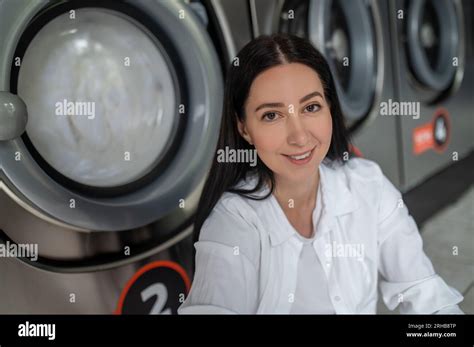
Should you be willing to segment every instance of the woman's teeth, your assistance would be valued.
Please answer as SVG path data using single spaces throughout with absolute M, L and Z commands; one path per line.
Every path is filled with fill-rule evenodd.
M 297 156 L 288 156 L 291 158 L 297 160 L 301 160 L 306 158 L 310 156 L 311 152 L 312 151 L 309 151 L 301 155 Z

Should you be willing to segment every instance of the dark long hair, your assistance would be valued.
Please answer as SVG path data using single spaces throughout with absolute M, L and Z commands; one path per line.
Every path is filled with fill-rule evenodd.
M 218 142 L 217 149 L 253 150 L 255 148 L 244 140 L 238 131 L 237 120 L 243 121 L 245 117 L 245 105 L 251 85 L 255 78 L 264 71 L 275 66 L 288 63 L 301 63 L 313 69 L 318 75 L 323 85 L 325 97 L 330 107 L 333 131 L 330 147 L 326 157 L 330 160 L 344 163 L 343 156 L 349 152 L 349 140 L 347 131 L 344 124 L 340 106 L 333 78 L 328 65 L 321 53 L 311 45 L 309 41 L 296 36 L 285 34 L 275 34 L 270 36 L 263 35 L 251 41 L 244 46 L 228 69 L 224 93 L 223 115 Z M 249 163 L 239 163 L 217 162 L 217 150 L 212 165 L 201 195 L 194 223 L 194 241 L 198 240 L 201 227 L 222 195 L 226 191 L 238 194 L 247 198 L 257 200 L 266 199 L 272 194 L 275 184 L 273 172 L 257 157 L 257 165 L 252 167 Z M 240 189 L 235 187 L 240 180 L 245 178 L 248 173 L 257 173 L 257 185 L 250 190 Z M 252 195 L 260 189 L 269 182 L 270 189 L 267 195 L 259 197 Z

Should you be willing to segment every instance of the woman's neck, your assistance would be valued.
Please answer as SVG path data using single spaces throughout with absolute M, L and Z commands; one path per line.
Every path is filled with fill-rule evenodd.
M 316 200 L 320 177 L 319 176 L 319 170 L 315 170 L 315 174 L 304 181 L 298 181 L 286 179 L 279 177 L 275 177 L 275 187 L 274 194 L 280 204 L 285 210 L 289 208 L 297 210 L 301 210 L 314 209 Z

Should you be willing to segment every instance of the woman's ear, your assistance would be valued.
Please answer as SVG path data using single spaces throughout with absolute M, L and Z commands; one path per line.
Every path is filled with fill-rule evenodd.
M 243 122 L 239 119 L 237 119 L 237 124 L 238 130 L 241 136 L 251 145 L 253 145 L 251 138 L 246 128 L 245 122 Z

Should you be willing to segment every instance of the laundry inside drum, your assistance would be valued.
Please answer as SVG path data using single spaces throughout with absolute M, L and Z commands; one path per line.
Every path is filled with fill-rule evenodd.
M 54 18 L 37 33 L 26 49 L 19 72 L 18 93 L 27 105 L 29 117 L 26 133 L 37 151 L 47 163 L 61 174 L 76 182 L 93 187 L 112 187 L 124 185 L 138 180 L 153 169 L 172 140 L 177 122 L 176 112 L 177 94 L 169 60 L 159 42 L 142 27 L 125 15 L 111 10 L 92 8 L 77 9 L 73 20 L 69 12 Z

